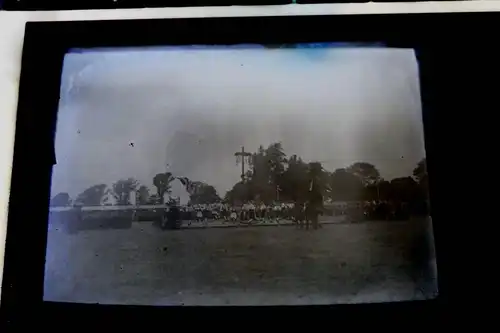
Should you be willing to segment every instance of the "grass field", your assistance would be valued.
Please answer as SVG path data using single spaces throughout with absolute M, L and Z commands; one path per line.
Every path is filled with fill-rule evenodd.
M 224 228 L 160 231 L 148 223 L 135 223 L 131 229 L 86 231 L 72 236 L 56 231 L 49 232 L 46 269 L 45 300 L 114 304 L 203 305 L 257 305 L 374 302 L 432 298 L 436 293 L 435 272 L 431 264 L 430 222 L 415 220 L 403 222 L 370 222 L 355 224 L 330 224 L 317 231 L 296 230 L 292 227 L 268 227 Z

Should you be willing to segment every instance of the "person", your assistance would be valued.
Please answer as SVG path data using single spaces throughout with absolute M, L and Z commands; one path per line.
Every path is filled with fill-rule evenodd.
M 248 205 L 248 212 L 249 222 L 252 222 L 255 218 L 256 220 L 256 208 L 253 202 L 251 200 Z
M 296 200 L 294 204 L 293 213 L 293 220 L 297 229 L 301 229 L 306 221 L 305 214 L 305 205 L 306 204 L 301 201 Z
M 220 207 L 218 210 L 217 204 L 211 204 L 211 208 L 210 206 L 211 212 L 211 216 L 213 220 L 219 220 L 220 218 L 219 211 L 220 213 Z
M 310 189 L 307 196 L 306 214 L 306 218 L 311 221 L 313 229 L 319 229 L 319 216 L 320 212 L 323 208 L 323 197 L 320 186 L 318 181 L 313 178 L 311 181 Z M 306 223 L 306 228 L 307 230 L 310 224 Z
M 265 220 L 267 216 L 267 207 L 264 202 L 262 202 L 259 208 L 260 209 L 259 216 L 261 220 Z
M 176 229 L 180 228 L 182 222 L 180 217 L 180 211 L 178 206 L 174 204 L 170 203 L 165 211 L 161 226 L 162 229 Z
M 246 221 L 247 220 L 249 207 L 248 203 L 244 203 L 241 208 L 240 216 L 240 220 L 242 221 Z
M 288 205 L 289 216 L 290 220 L 293 220 L 294 216 L 294 210 L 295 204 L 294 202 L 290 202 Z
M 273 207 L 273 216 L 276 223 L 279 224 L 280 219 L 281 215 L 281 205 L 279 203 L 275 203 Z
M 288 203 L 281 203 L 280 215 L 281 219 L 287 221 L 284 223 L 287 223 L 290 219 L 290 211 Z
M 226 223 L 228 220 L 228 208 L 226 203 L 221 203 L 219 207 L 220 212 L 219 213 L 220 217 L 223 219 L 223 223 Z
M 195 209 L 196 209 L 196 221 L 198 222 L 202 222 L 203 218 L 203 213 L 201 207 L 200 207 L 197 205 Z
M 186 214 L 188 222 L 188 226 L 190 226 L 194 218 L 194 213 L 193 206 L 191 204 L 188 204 L 187 208 L 186 206 Z
M 231 221 L 235 223 L 236 222 L 238 217 L 237 216 L 237 212 L 235 207 L 233 206 L 231 206 L 230 219 Z
M 293 224 L 294 222 L 295 224 L 296 215 L 295 208 L 295 204 L 296 203 L 292 202 L 288 204 L 288 214 L 289 218 Z

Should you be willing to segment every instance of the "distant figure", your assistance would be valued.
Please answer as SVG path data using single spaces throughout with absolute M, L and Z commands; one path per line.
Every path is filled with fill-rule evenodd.
M 254 221 L 252 220 L 256 219 L 256 208 L 252 201 L 248 205 L 248 214 L 249 222 Z
M 228 204 L 221 204 L 220 207 L 220 217 L 223 219 L 224 223 L 228 221 L 230 216 L 229 215 L 229 211 L 227 205 Z
M 305 208 L 306 210 L 305 203 L 301 202 L 296 202 L 294 205 L 293 214 L 294 222 L 296 226 L 297 229 L 302 229 L 305 225 L 306 221 Z
M 275 203 L 273 207 L 273 218 L 275 222 L 279 224 L 280 219 L 281 215 L 281 205 L 279 203 Z
M 209 216 L 210 216 L 211 212 L 208 205 L 204 204 L 202 206 L 202 211 L 203 221 L 205 225 L 207 224 Z
M 237 213 L 235 209 L 233 208 L 235 207 L 233 207 L 230 214 L 230 219 L 232 222 L 236 222 L 237 220 Z
M 263 220 L 265 220 L 267 217 L 267 205 L 266 207 L 265 203 L 261 203 L 261 204 L 259 208 L 259 218 Z
M 249 207 L 248 203 L 244 203 L 242 206 L 240 214 L 240 220 L 245 221 L 247 220 L 248 215 Z
M 285 203 L 281 203 L 281 218 L 287 220 L 288 218 L 288 205 Z
M 179 229 L 182 223 L 181 217 L 181 213 L 179 207 L 176 205 L 169 205 L 166 211 L 165 211 L 163 219 L 162 218 L 161 228 L 165 230 L 166 229 Z
M 192 206 L 191 205 L 187 205 L 185 209 L 186 211 L 186 218 L 188 221 L 188 225 L 192 225 L 191 224 L 195 217 L 194 216 L 194 211 Z
M 212 219 L 217 220 L 219 220 L 221 218 L 220 215 L 220 207 L 218 210 L 217 204 L 212 204 L 211 207 L 211 211 Z
M 308 229 L 309 225 L 308 221 L 311 221 L 312 227 L 314 229 L 319 229 L 319 215 L 323 208 L 323 196 L 321 190 L 316 184 L 320 182 L 311 181 L 311 186 L 307 196 L 306 207 L 305 213 L 307 221 L 306 222 L 306 229 Z
M 197 207 L 196 210 L 196 221 L 198 222 L 202 222 L 203 220 L 203 213 L 201 208 L 199 207 Z

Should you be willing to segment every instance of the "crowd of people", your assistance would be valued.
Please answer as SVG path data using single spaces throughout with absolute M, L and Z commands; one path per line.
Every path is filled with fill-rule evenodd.
M 280 202 L 276 202 L 271 204 L 259 203 L 250 201 L 239 205 L 230 205 L 225 203 L 203 204 L 189 205 L 181 206 L 174 203 L 169 204 L 161 224 L 166 228 L 178 228 L 185 221 L 189 226 L 194 222 L 202 223 L 206 226 L 209 221 L 219 221 L 224 224 L 229 223 L 242 224 L 265 223 L 274 223 L 279 225 L 282 222 L 293 222 L 299 227 L 309 228 L 309 225 L 316 229 L 319 227 L 317 223 L 319 212 L 313 213 L 312 205 Z
M 267 222 L 274 222 L 278 223 L 282 220 L 294 220 L 293 213 L 295 203 L 275 203 L 269 204 L 253 202 L 248 202 L 241 205 L 231 205 L 224 203 L 200 204 L 181 206 L 179 208 L 182 220 L 186 220 L 189 224 L 194 221 L 201 222 L 207 222 L 211 220 L 218 220 L 224 223 L 229 222 L 246 222 L 250 223 L 254 221 Z
M 304 223 L 310 222 L 320 228 L 321 224 L 318 221 L 319 216 L 325 215 L 334 216 L 343 216 L 348 222 L 355 222 L 365 220 L 404 220 L 413 215 L 428 215 L 427 203 L 415 203 L 380 201 L 337 202 L 317 205 L 313 206 L 309 203 L 275 202 L 268 204 L 261 202 L 250 201 L 239 205 L 230 205 L 226 203 L 198 204 L 181 206 L 173 204 L 171 207 L 175 206 L 180 220 L 185 221 L 190 225 L 194 222 L 203 223 L 207 225 L 209 221 L 219 221 L 223 223 L 242 223 L 246 224 L 255 223 L 274 223 L 279 224 L 287 221 L 295 223 L 299 227 Z

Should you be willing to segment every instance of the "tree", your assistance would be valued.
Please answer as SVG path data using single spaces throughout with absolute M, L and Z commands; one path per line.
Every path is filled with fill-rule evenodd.
M 403 177 L 399 178 L 396 178 L 390 181 L 391 187 L 391 200 L 397 202 L 413 202 L 418 200 L 419 184 L 411 177 Z
M 149 188 L 146 186 L 143 185 L 139 187 L 138 192 L 138 201 L 140 205 L 146 205 L 148 204 L 150 200 L 150 197 Z
M 266 151 L 262 145 L 258 148 L 258 152 L 253 154 L 251 162 L 252 170 L 248 175 L 247 173 L 246 194 L 254 199 L 258 199 L 267 202 L 269 202 L 275 199 L 275 188 L 271 182 L 269 156 L 267 156 Z
M 201 182 L 201 186 L 197 186 L 193 193 L 190 193 L 190 204 L 207 204 L 219 202 L 222 200 L 217 193 L 216 189 L 212 186 Z
M 413 176 L 416 180 L 418 182 L 419 188 L 419 201 L 422 202 L 426 202 L 428 199 L 429 192 L 428 175 L 427 169 L 426 158 L 424 157 L 417 165 L 413 171 Z
M 280 176 L 284 173 L 286 162 L 287 164 L 286 154 L 284 153 L 282 144 L 279 142 L 271 144 L 265 151 L 265 154 L 268 166 L 269 178 L 270 183 L 278 187 Z
M 69 206 L 71 202 L 71 200 L 69 194 L 64 192 L 62 192 L 57 194 L 51 199 L 50 204 L 51 207 L 62 207 Z
M 75 201 L 76 205 L 91 206 L 99 206 L 103 197 L 105 190 L 107 186 L 106 184 L 99 184 L 90 187 L 78 195 Z
M 191 195 L 195 193 L 199 190 L 199 188 L 207 184 L 204 183 L 199 181 L 194 181 L 190 179 L 187 177 L 178 177 L 179 180 L 184 187 L 187 192 Z
M 285 170 L 285 166 L 287 162 L 285 152 L 284 154 L 282 144 L 278 142 L 279 143 L 273 143 L 266 149 L 261 145 L 259 148 L 257 153 L 253 154 L 251 161 L 252 168 L 250 172 L 246 174 L 248 180 L 245 184 L 245 196 L 248 200 L 257 199 L 268 203 L 276 199 L 278 191 L 282 184 L 281 179 Z
M 370 201 L 375 200 L 383 200 L 387 201 L 392 200 L 393 196 L 392 186 L 390 181 L 385 180 L 381 180 L 378 184 L 369 186 L 366 190 L 365 192 L 367 192 L 365 198 Z
M 296 155 L 292 155 L 288 161 L 288 166 L 283 175 L 281 179 L 280 186 L 282 190 L 281 196 L 286 199 L 299 202 L 304 202 L 306 193 L 307 193 L 309 184 L 308 183 L 307 172 L 308 174 L 308 166 L 301 158 Z
M 419 162 L 413 173 L 413 177 L 402 177 L 389 181 L 382 179 L 378 170 L 373 164 L 362 162 L 357 162 L 346 168 L 342 168 L 331 172 L 324 170 L 320 162 L 305 163 L 299 156 L 293 155 L 287 158 L 280 143 L 273 143 L 266 149 L 262 146 L 252 155 L 251 164 L 251 169 L 247 171 L 245 181 L 238 182 L 226 193 L 224 200 L 229 203 L 239 205 L 250 200 L 261 200 L 267 203 L 276 200 L 278 188 L 280 201 L 308 202 L 320 207 L 325 197 L 337 201 L 383 200 L 395 203 L 397 207 L 408 207 L 409 211 L 424 215 L 428 213 L 427 190 L 427 172 L 425 159 Z M 199 199 L 204 189 L 193 195 L 191 202 L 208 202 L 213 199 Z M 215 193 L 215 188 L 208 191 L 208 198 Z
M 324 169 L 321 163 L 322 162 L 315 162 L 317 161 L 308 163 L 308 173 L 311 179 L 313 179 L 324 185 L 325 185 L 328 180 L 328 174 Z
M 153 184 L 157 189 L 157 195 L 160 199 L 162 203 L 163 202 L 164 194 L 166 193 L 170 193 L 171 183 L 175 178 L 173 177 L 172 173 L 168 172 L 164 172 L 166 173 L 160 173 L 154 176 L 153 180 Z
M 373 185 L 377 183 L 381 180 L 380 174 L 376 167 L 370 163 L 362 162 L 356 162 L 347 168 L 347 172 L 348 171 L 358 177 L 362 180 L 364 186 Z
M 334 171 L 330 176 L 330 184 L 331 192 L 330 196 L 333 200 L 338 201 L 353 201 L 362 200 L 364 193 L 364 186 L 361 178 L 355 175 L 343 168 Z
M 113 192 L 116 199 L 118 205 L 126 205 L 130 204 L 130 192 L 135 191 L 138 185 L 138 181 L 132 178 L 124 179 L 119 180 L 112 185 Z
M 251 199 L 251 195 L 248 191 L 247 183 L 239 182 L 234 185 L 232 189 L 227 192 L 224 198 L 224 201 L 233 205 L 239 205 Z
M 413 175 L 419 184 L 426 184 L 427 182 L 428 175 L 427 173 L 427 169 L 426 158 L 424 158 L 420 161 L 419 161 L 417 165 L 413 171 Z
M 224 202 L 232 205 L 236 203 L 235 202 L 234 193 L 232 189 L 230 190 L 228 190 L 224 196 L 223 200 Z
M 245 178 L 245 182 L 236 184 L 231 191 L 227 192 L 225 198 L 228 200 L 235 201 L 258 200 L 268 203 L 276 199 L 279 188 L 285 183 L 282 179 L 284 173 L 286 169 L 287 160 L 281 143 L 273 143 L 266 149 L 261 145 L 256 153 L 252 154 L 250 162 L 251 169 L 246 171 Z
M 310 202 L 322 205 L 323 201 L 323 196 L 325 195 L 326 189 L 325 185 L 326 183 L 326 174 L 320 162 L 310 162 L 308 165 L 308 184 L 309 182 L 308 194 Z

